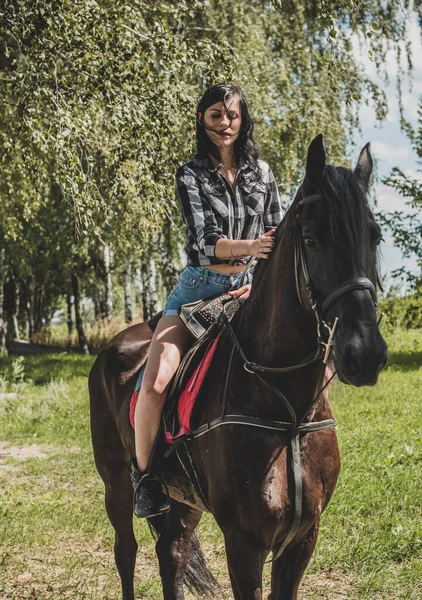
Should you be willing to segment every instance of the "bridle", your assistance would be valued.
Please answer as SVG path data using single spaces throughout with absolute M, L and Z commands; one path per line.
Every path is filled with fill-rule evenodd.
M 340 298 L 351 291 L 360 290 L 369 290 L 376 311 L 377 309 L 377 298 L 376 289 L 371 280 L 366 277 L 351 278 L 340 284 L 329 293 L 321 303 L 317 303 L 314 287 L 310 275 L 306 259 L 300 227 L 298 219 L 300 213 L 304 206 L 317 201 L 321 201 L 323 197 L 322 194 L 314 194 L 305 197 L 297 204 L 296 217 L 294 229 L 294 265 L 296 290 L 299 301 L 303 309 L 308 313 L 310 308 L 314 314 L 317 325 L 317 330 L 318 344 L 323 354 L 323 362 L 327 363 L 329 358 L 338 321 L 337 316 L 332 325 L 325 320 L 325 316 L 330 307 Z M 301 285 L 300 286 L 302 276 L 307 295 L 308 307 L 302 296 Z M 323 333 L 324 329 L 327 334 L 325 342 Z
M 261 373 L 285 373 L 295 371 L 319 361 L 327 364 L 331 351 L 338 322 L 338 316 L 331 325 L 325 318 L 327 311 L 338 299 L 350 292 L 358 290 L 368 290 L 376 310 L 377 300 L 375 285 L 368 278 L 362 277 L 349 279 L 339 285 L 327 295 L 321 303 L 317 302 L 314 288 L 307 264 L 298 217 L 300 212 L 304 206 L 322 198 L 322 194 L 314 194 L 303 198 L 297 205 L 297 209 L 294 232 L 294 262 L 296 290 L 300 304 L 306 312 L 312 311 L 316 320 L 318 342 L 316 352 L 294 365 L 282 367 L 268 367 L 248 360 L 233 328 L 223 309 L 222 317 L 226 330 L 233 341 L 224 386 L 221 416 L 199 427 L 190 433 L 182 435 L 166 453 L 165 457 L 175 451 L 183 467 L 184 465 L 178 453 L 178 449 L 183 446 L 189 461 L 189 470 L 188 475 L 205 506 L 210 509 L 204 492 L 194 466 L 187 442 L 197 438 L 222 425 L 243 425 L 281 432 L 288 432 L 290 437 L 291 457 L 294 485 L 294 515 L 288 532 L 272 561 L 277 560 L 296 534 L 301 521 L 303 497 L 303 485 L 301 469 L 300 435 L 335 427 L 335 420 L 331 418 L 322 421 L 310 422 L 308 420 L 320 397 L 335 375 L 335 371 L 321 388 L 303 417 L 298 417 L 295 410 L 281 390 L 266 381 Z M 282 404 L 289 414 L 291 422 L 273 421 L 247 415 L 227 414 L 227 396 L 232 364 L 235 351 L 239 354 L 244 364 L 244 369 L 249 373 L 255 375 L 263 385 L 279 398 Z M 301 286 L 301 277 L 307 292 L 308 307 L 302 296 Z M 240 330 L 244 314 L 243 310 L 238 326 Z M 249 269 L 251 262 L 244 273 Z

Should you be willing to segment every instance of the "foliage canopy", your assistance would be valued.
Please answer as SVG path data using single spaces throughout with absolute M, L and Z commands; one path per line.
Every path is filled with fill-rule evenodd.
M 179 258 L 179 242 L 184 233 L 173 193 L 174 171 L 194 153 L 194 116 L 197 100 L 208 86 L 227 79 L 244 86 L 256 124 L 257 138 L 264 158 L 271 164 L 282 191 L 290 195 L 302 174 L 302 165 L 309 140 L 318 132 L 324 132 L 333 162 L 344 163 L 347 136 L 358 125 L 357 110 L 361 103 L 374 103 L 379 120 L 385 117 L 387 106 L 384 93 L 365 76 L 355 58 L 356 43 L 367 41 L 371 58 L 382 71 L 386 49 L 404 37 L 407 23 L 399 2 L 388 0 L 339 0 L 335 2 L 308 0 L 244 0 L 232 3 L 225 0 L 158 0 L 73 0 L 3 0 L 1 7 L 0 58 L 0 139 L 2 176 L 0 182 L 0 243 L 6 251 L 7 276 L 26 288 L 27 301 L 33 304 L 36 292 L 42 297 L 41 320 L 47 320 L 69 287 L 72 274 L 80 279 L 83 293 L 104 295 L 104 246 L 112 245 L 114 273 L 122 277 L 128 266 L 139 267 L 164 291 L 172 285 Z M 413 7 L 420 13 L 419 1 Z M 410 1 L 402 2 L 407 11 Z

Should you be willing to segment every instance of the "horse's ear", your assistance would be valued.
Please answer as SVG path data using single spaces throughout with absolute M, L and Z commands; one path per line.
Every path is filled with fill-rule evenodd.
M 325 153 L 322 134 L 318 134 L 310 144 L 308 150 L 306 168 L 306 174 L 308 181 L 318 187 L 322 184 L 322 172 L 325 166 Z
M 354 171 L 355 176 L 361 184 L 365 192 L 369 191 L 368 190 L 369 184 L 373 168 L 373 162 L 370 150 L 370 143 L 368 142 L 363 148 L 360 153 L 357 165 Z

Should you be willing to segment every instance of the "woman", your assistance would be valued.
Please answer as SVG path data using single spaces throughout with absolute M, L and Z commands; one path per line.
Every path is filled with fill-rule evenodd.
M 135 488 L 134 511 L 137 517 L 149 517 L 169 510 L 169 504 L 158 478 L 149 478 L 147 471 L 150 457 L 160 424 L 161 414 L 169 384 L 191 339 L 190 335 L 177 313 L 181 305 L 218 293 L 228 292 L 234 297 L 248 297 L 250 288 L 249 283 L 229 292 L 235 279 L 239 280 L 247 262 L 251 256 L 267 259 L 273 247 L 273 234 L 282 217 L 280 202 L 272 171 L 265 162 L 258 160 L 258 152 L 253 140 L 253 126 L 243 92 L 240 88 L 231 84 L 220 84 L 208 89 L 198 104 L 196 119 L 197 156 L 177 170 L 176 177 L 176 195 L 187 227 L 188 243 L 185 249 L 188 265 L 181 273 L 179 282 L 170 295 L 153 337 L 135 413 L 135 432 L 136 460 L 132 458 L 132 480 Z

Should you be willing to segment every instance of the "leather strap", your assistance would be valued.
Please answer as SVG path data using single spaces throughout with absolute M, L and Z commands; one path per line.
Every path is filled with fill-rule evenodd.
M 256 257 L 252 256 L 247 264 L 247 265 L 245 269 L 242 273 L 242 275 L 239 283 L 239 287 L 242 287 L 243 283 L 245 280 L 247 274 L 251 269 L 253 265 L 254 265 L 256 261 Z
M 277 552 L 269 562 L 275 562 L 280 557 L 287 546 L 292 541 L 298 530 L 302 516 L 303 494 L 303 487 L 302 470 L 300 450 L 300 441 L 299 432 L 296 432 L 291 439 L 291 458 L 294 481 L 294 488 L 295 492 L 293 510 L 293 518 L 288 532 Z
M 376 310 L 377 306 L 377 298 L 374 284 L 366 277 L 359 277 L 361 278 L 349 279 L 340 285 L 332 292 L 327 296 L 322 304 L 321 310 L 324 315 L 328 309 L 341 297 L 350 291 L 361 290 L 369 290 Z

